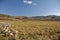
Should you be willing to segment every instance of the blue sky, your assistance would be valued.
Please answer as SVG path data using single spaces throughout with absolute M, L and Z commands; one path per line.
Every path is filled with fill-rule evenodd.
M 16 16 L 36 16 L 49 15 L 60 15 L 60 0 L 0 0 L 0 13 L 11 15 Z

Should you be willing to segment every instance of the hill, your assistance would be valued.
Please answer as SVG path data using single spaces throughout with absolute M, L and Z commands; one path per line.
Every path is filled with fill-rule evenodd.
M 0 20 L 15 20 L 13 16 L 8 15 L 4 14 L 0 14 Z
M 12 16 L 4 14 L 0 14 L 0 20 L 36 20 L 47 21 L 60 21 L 60 16 L 53 15 L 43 16 L 34 16 L 30 17 L 24 16 Z
M 46 16 L 37 16 L 31 17 L 32 19 L 37 20 L 43 20 L 54 21 L 60 21 L 60 16 L 53 15 L 50 15 Z

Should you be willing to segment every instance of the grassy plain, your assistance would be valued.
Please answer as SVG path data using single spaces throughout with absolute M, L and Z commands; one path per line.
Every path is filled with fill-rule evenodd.
M 0 21 L 1 22 L 7 22 L 12 23 L 12 28 L 18 30 L 19 34 L 18 32 L 19 36 L 19 40 L 60 40 L 60 21 L 36 21 L 28 20 L 30 21 L 25 21 L 19 20 L 21 21 Z M 2 38 L 2 40 L 3 40 L 3 39 Z

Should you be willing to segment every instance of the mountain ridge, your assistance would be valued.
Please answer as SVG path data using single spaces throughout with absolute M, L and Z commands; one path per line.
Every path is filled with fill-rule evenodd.
M 49 21 L 60 21 L 60 16 L 54 15 L 42 16 L 34 16 L 30 17 L 24 16 L 13 16 L 4 14 L 0 14 L 0 20 L 36 20 Z

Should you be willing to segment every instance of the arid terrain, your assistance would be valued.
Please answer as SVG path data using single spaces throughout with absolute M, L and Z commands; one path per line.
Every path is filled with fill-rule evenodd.
M 0 17 L 1 19 L 0 19 L 0 23 L 4 22 L 3 23 L 9 23 L 12 24 L 10 28 L 14 29 L 13 29 L 18 31 L 18 39 L 17 40 L 60 40 L 60 21 L 53 20 L 53 21 L 52 20 L 50 21 L 50 20 L 46 20 L 44 21 L 44 20 L 35 20 L 35 19 L 30 19 L 31 18 L 27 19 L 27 17 L 26 17 L 22 19 L 23 18 L 19 19 L 19 17 L 10 17 L 10 16 L 6 17 L 5 16 L 4 17 Z M 7 37 L 4 37 L 4 36 L 0 35 L 0 40 L 7 40 Z M 14 40 L 13 37 L 10 37 L 10 40 Z M 54 17 L 52 19 L 54 18 Z M 49 17 L 50 18 L 50 17 Z M 4 18 L 5 18 L 5 19 Z M 13 18 L 14 18 L 14 19 Z M 13 20 L 12 20 L 13 19 Z M 19 20 L 18 19 L 19 19 Z

